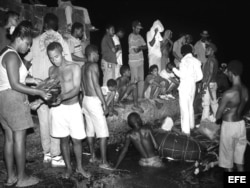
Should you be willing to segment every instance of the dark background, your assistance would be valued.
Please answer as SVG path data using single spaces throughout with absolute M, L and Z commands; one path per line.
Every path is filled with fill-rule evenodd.
M 71 0 L 74 5 L 85 7 L 88 9 L 92 24 L 100 30 L 91 33 L 91 42 L 99 46 L 100 47 L 101 40 L 105 32 L 105 26 L 110 23 L 114 25 L 116 28 L 123 27 L 126 32 L 125 38 L 121 40 L 124 54 L 124 62 L 127 63 L 128 59 L 128 36 L 132 30 L 131 25 L 132 21 L 136 19 L 140 20 L 144 28 L 141 30 L 141 34 L 146 42 L 146 33 L 150 28 L 155 20 L 158 19 L 162 22 L 165 28 L 173 31 L 173 41 L 177 39 L 181 33 L 190 33 L 193 37 L 193 44 L 200 39 L 200 34 L 202 30 L 207 30 L 211 36 L 210 39 L 218 46 L 218 51 L 216 55 L 220 63 L 227 63 L 231 60 L 236 59 L 241 60 L 244 64 L 243 82 L 250 88 L 250 83 L 247 82 L 248 78 L 248 70 L 250 66 L 248 49 L 250 49 L 248 43 L 249 34 L 248 30 L 249 20 L 248 12 L 250 11 L 249 7 L 249 3 L 240 0 L 236 1 L 202 0 L 189 0 L 184 1 L 178 0 L 128 0 L 118 0 L 114 1 L 96 0 Z M 57 6 L 57 0 L 39 0 L 50 6 Z M 147 71 L 147 52 L 145 52 L 145 57 L 146 69 Z

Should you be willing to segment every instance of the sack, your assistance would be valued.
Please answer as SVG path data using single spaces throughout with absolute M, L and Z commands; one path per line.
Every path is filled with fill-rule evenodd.
M 197 141 L 192 138 L 185 135 L 181 135 L 174 132 L 161 130 L 154 131 L 154 135 L 155 139 L 159 146 L 158 150 L 159 152 L 160 157 L 176 160 L 191 161 L 195 161 L 200 159 L 202 151 L 201 152 L 201 147 Z
M 219 129 L 220 129 L 219 125 L 218 125 L 215 123 L 207 119 L 203 120 L 202 120 L 198 129 L 198 132 L 204 135 L 210 139 L 211 140 L 212 140 L 216 139 L 219 133 Z

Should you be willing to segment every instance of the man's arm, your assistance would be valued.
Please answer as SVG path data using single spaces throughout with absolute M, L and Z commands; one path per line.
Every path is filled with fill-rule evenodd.
M 91 78 L 93 85 L 95 89 L 95 91 L 101 102 L 104 110 L 104 114 L 106 115 L 108 114 L 108 110 L 106 102 L 103 96 L 103 94 L 101 90 L 101 88 L 99 84 L 99 70 L 97 64 L 95 63 L 96 64 L 92 64 L 90 68 L 91 74 Z
M 75 55 L 72 53 L 71 52 L 72 59 L 73 61 L 86 62 L 86 58 L 84 57 L 79 57 Z
M 70 65 L 68 66 L 72 66 L 72 70 L 73 76 L 72 81 L 73 79 L 73 88 L 67 92 L 65 93 L 60 94 L 59 96 L 61 97 L 62 101 L 72 98 L 76 96 L 78 96 L 80 88 L 81 80 L 81 73 L 80 66 L 76 64 L 72 64 L 74 65 Z
M 222 117 L 223 116 L 223 112 L 224 112 L 227 106 L 227 105 L 230 101 L 231 96 L 231 92 L 229 91 L 228 91 L 223 94 L 223 95 L 220 103 L 216 113 L 216 123 L 218 123 Z
M 150 136 L 153 143 L 155 149 L 157 150 L 159 146 L 158 146 L 157 142 L 156 142 L 154 137 L 152 133 L 152 130 L 150 130 Z
M 158 31 L 158 27 L 157 29 L 156 27 L 154 35 L 151 41 L 149 41 L 150 46 L 152 47 L 155 43 L 156 42 L 155 38 Z M 149 32 L 147 37 L 149 38 L 150 34 Z
M 116 169 L 119 165 L 125 156 L 128 150 L 128 149 L 130 142 L 130 136 L 128 133 L 126 136 L 125 144 L 119 156 L 116 164 L 114 168 Z

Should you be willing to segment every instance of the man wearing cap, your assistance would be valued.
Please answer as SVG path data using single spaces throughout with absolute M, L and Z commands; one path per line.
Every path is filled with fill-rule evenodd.
M 217 90 L 217 85 L 216 78 L 218 70 L 218 62 L 214 54 L 217 50 L 217 48 L 213 43 L 209 43 L 207 46 L 205 55 L 207 56 L 207 62 L 204 64 L 203 69 L 203 78 L 202 83 L 203 87 L 202 90 L 204 94 L 202 98 L 202 104 L 203 110 L 201 120 L 210 119 L 208 120 L 214 121 L 215 119 L 216 112 L 218 107 L 218 103 L 216 94 Z M 212 112 L 212 116 L 210 116 L 210 107 L 211 105 Z
M 205 53 L 206 48 L 206 44 L 208 44 L 208 38 L 209 36 L 208 31 L 204 30 L 201 34 L 200 32 L 201 38 L 199 41 L 197 41 L 194 47 L 194 55 L 201 61 L 202 65 L 203 67 L 207 59 Z
M 190 129 L 194 129 L 194 110 L 193 105 L 196 87 L 196 82 L 197 82 L 201 80 L 203 76 L 201 68 L 201 62 L 196 58 L 192 55 L 192 48 L 190 45 L 186 44 L 181 47 L 181 53 L 183 57 L 180 62 L 179 69 L 173 68 L 173 72 L 180 78 L 180 83 L 178 88 L 179 92 L 179 101 L 181 116 L 181 125 L 182 133 L 183 133 L 189 136 L 190 134 Z
M 134 82 L 138 82 L 138 97 L 141 98 L 142 98 L 143 94 L 144 80 L 144 61 L 143 50 L 147 49 L 146 43 L 145 41 L 139 33 L 142 28 L 142 27 L 141 23 L 137 20 L 135 21 L 133 21 L 132 26 L 133 31 L 129 36 L 128 40 L 129 46 L 129 64 L 131 72 L 131 81 Z

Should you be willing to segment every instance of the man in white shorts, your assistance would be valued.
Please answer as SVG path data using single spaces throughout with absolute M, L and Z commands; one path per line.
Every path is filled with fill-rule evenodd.
M 108 164 L 106 155 L 107 145 L 107 139 L 109 136 L 109 132 L 107 124 L 105 115 L 107 115 L 109 111 L 100 86 L 99 83 L 99 77 L 100 75 L 98 65 L 99 56 L 98 51 L 96 46 L 92 45 L 88 45 L 85 50 L 85 54 L 87 58 L 87 62 L 85 64 L 82 68 L 82 84 L 83 88 L 82 89 L 84 94 L 82 95 L 84 96 L 82 104 L 82 110 L 85 116 L 87 125 L 86 126 L 86 131 L 87 137 L 89 144 L 91 156 L 90 162 L 98 162 L 95 154 L 94 147 L 95 137 L 100 139 L 101 163 L 98 167 L 106 169 L 111 169 L 110 165 Z
M 62 54 L 62 47 L 60 43 L 56 42 L 53 42 L 48 45 L 47 50 L 48 56 L 50 60 L 54 66 L 50 67 L 49 72 L 49 77 L 60 81 L 61 88 L 61 92 L 56 99 L 56 101 L 51 105 L 53 106 L 50 111 L 52 125 L 51 130 L 51 136 L 55 137 L 60 138 L 61 149 L 66 166 L 66 171 L 62 178 L 69 179 L 73 172 L 70 159 L 70 154 L 69 135 L 72 139 L 74 152 L 76 160 L 76 172 L 81 174 L 88 179 L 91 175 L 83 169 L 82 162 L 82 141 L 86 136 L 83 118 L 81 111 L 81 108 L 79 103 L 78 96 L 80 90 L 81 76 L 81 70 L 79 65 L 75 63 L 67 61 Z
M 245 123 L 242 117 L 244 110 L 248 101 L 249 96 L 247 87 L 243 85 L 241 81 L 241 77 L 243 70 L 243 66 L 241 62 L 237 60 L 233 60 L 228 64 L 227 73 L 229 79 L 232 83 L 232 87 L 224 92 L 216 114 L 216 123 L 220 123 L 219 122 L 221 118 L 222 120 L 219 151 L 219 166 L 223 168 L 228 172 L 232 172 L 235 164 L 237 171 L 241 172 L 244 171 L 244 156 L 247 144 L 246 130 Z

